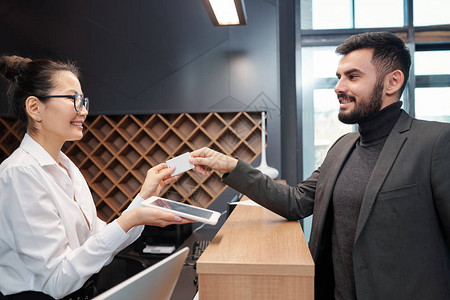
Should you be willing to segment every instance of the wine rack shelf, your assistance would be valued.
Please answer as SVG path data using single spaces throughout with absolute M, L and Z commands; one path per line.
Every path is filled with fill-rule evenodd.
M 108 222 L 119 216 L 140 190 L 148 169 L 175 156 L 206 146 L 250 163 L 261 153 L 261 114 L 257 112 L 239 112 L 235 113 L 156 114 L 146 115 L 108 115 L 88 116 L 85 125 L 84 137 L 80 141 L 68 142 L 63 146 L 63 151 L 80 169 L 89 185 L 100 218 Z M 220 174 L 214 172 L 209 176 L 203 176 L 190 171 L 181 175 L 178 181 L 166 186 L 160 196 L 202 207 L 207 207 L 227 188 L 220 180 Z M 7 158 L 19 145 L 23 135 L 17 121 L 0 117 L 0 162 Z

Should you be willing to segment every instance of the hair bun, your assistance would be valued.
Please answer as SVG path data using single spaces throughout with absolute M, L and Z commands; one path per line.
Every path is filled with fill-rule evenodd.
M 1 56 L 0 59 L 0 74 L 7 80 L 12 82 L 14 81 L 16 77 L 28 63 L 32 61 L 31 59 L 18 56 Z

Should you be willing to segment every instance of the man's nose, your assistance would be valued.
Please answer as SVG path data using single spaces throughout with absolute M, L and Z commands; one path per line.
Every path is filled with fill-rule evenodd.
M 338 94 L 343 93 L 347 93 L 348 90 L 346 85 L 343 79 L 341 77 L 341 80 L 340 78 L 334 88 L 335 93 Z

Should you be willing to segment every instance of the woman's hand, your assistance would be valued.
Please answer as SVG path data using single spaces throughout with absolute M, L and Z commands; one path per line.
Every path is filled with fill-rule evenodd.
M 168 184 L 177 180 L 179 176 L 177 175 L 172 177 L 171 175 L 176 168 L 169 168 L 166 163 L 162 163 L 148 170 L 144 183 L 139 193 L 139 194 L 144 200 L 154 195 L 159 195 L 163 187 Z
M 147 207 L 138 208 L 141 222 L 140 223 L 145 225 L 149 225 L 163 227 L 173 224 L 182 224 L 194 222 L 194 221 L 187 219 L 183 218 L 172 213 L 163 211 L 158 209 Z
M 174 224 L 181 224 L 190 223 L 194 222 L 194 221 L 177 216 L 169 212 L 166 212 L 155 208 L 147 207 L 140 207 L 131 210 L 121 215 L 117 220 L 118 223 L 125 232 L 127 232 L 132 228 L 136 226 L 143 225 L 147 225 L 154 226 L 163 227 Z
M 228 173 L 232 171 L 236 167 L 238 160 L 224 154 L 218 152 L 206 147 L 199 149 L 194 151 L 190 153 L 191 157 L 189 161 L 195 165 L 194 170 L 196 172 L 203 175 L 210 175 L 212 171 L 211 169 L 215 170 L 221 173 Z

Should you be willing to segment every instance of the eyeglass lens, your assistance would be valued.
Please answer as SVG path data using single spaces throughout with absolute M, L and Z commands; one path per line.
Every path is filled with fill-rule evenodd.
M 75 103 L 75 107 L 78 112 L 81 111 L 83 106 L 84 106 L 87 111 L 89 110 L 89 102 L 88 98 L 83 96 L 84 95 L 76 95 Z

